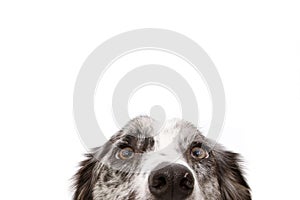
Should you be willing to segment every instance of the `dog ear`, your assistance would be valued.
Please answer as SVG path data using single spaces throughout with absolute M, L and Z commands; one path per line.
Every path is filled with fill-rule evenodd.
M 92 154 L 87 154 L 88 158 L 80 163 L 80 168 L 74 177 L 75 182 L 74 185 L 75 191 L 73 199 L 76 200 L 93 200 L 93 186 L 94 186 L 96 182 L 96 178 L 94 173 L 95 165 L 97 164 L 97 160 L 95 159 L 94 158 Z
M 232 152 L 226 151 L 218 151 L 217 154 L 217 172 L 218 180 L 220 187 L 220 191 L 222 196 L 222 200 L 251 200 L 251 197 L 250 188 L 246 181 L 246 180 L 243 175 L 243 172 L 240 165 L 241 161 L 238 154 Z

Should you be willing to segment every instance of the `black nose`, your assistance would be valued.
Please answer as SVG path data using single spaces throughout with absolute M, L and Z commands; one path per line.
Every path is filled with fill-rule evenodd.
M 163 163 L 155 168 L 150 174 L 148 181 L 149 189 L 152 194 L 159 199 L 181 199 L 181 200 L 187 197 L 192 193 L 194 186 L 194 179 L 192 174 L 189 169 L 182 165 L 178 164 L 169 164 Z

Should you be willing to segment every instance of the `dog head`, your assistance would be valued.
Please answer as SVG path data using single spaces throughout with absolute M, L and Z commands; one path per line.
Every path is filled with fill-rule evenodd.
M 75 189 L 74 200 L 98 200 L 102 199 L 131 200 L 145 199 L 150 200 L 184 199 L 189 200 L 195 199 L 204 200 L 251 200 L 250 189 L 242 173 L 240 166 L 240 160 L 237 154 L 224 150 L 220 145 L 216 145 L 205 137 L 191 124 L 182 120 L 172 120 L 165 123 L 162 127 L 158 129 L 154 120 L 146 116 L 142 116 L 132 120 L 121 130 L 117 133 L 105 144 L 86 156 L 89 158 L 81 163 L 81 167 L 75 176 Z

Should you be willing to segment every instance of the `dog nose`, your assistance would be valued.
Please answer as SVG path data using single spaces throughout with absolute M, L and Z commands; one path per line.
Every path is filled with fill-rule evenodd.
M 176 200 L 177 199 L 184 199 L 189 196 L 192 192 L 194 187 L 194 179 L 192 174 L 190 170 L 186 167 L 182 165 L 178 164 L 169 164 L 163 163 L 157 166 L 150 174 L 148 181 L 148 186 L 150 191 L 153 195 L 159 199 L 172 199 Z

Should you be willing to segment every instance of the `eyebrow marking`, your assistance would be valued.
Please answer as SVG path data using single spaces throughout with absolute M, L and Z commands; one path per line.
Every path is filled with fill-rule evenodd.
M 128 146 L 134 149 L 135 149 L 136 152 L 145 152 L 151 150 L 152 150 L 153 147 L 155 142 L 153 137 L 144 137 L 143 135 L 139 134 L 138 136 L 134 136 L 130 134 L 128 134 L 124 136 L 118 141 L 117 145 L 119 148 L 123 148 Z
M 130 144 L 136 141 L 138 139 L 134 136 L 130 135 L 125 135 L 125 137 L 121 140 L 124 142 Z

